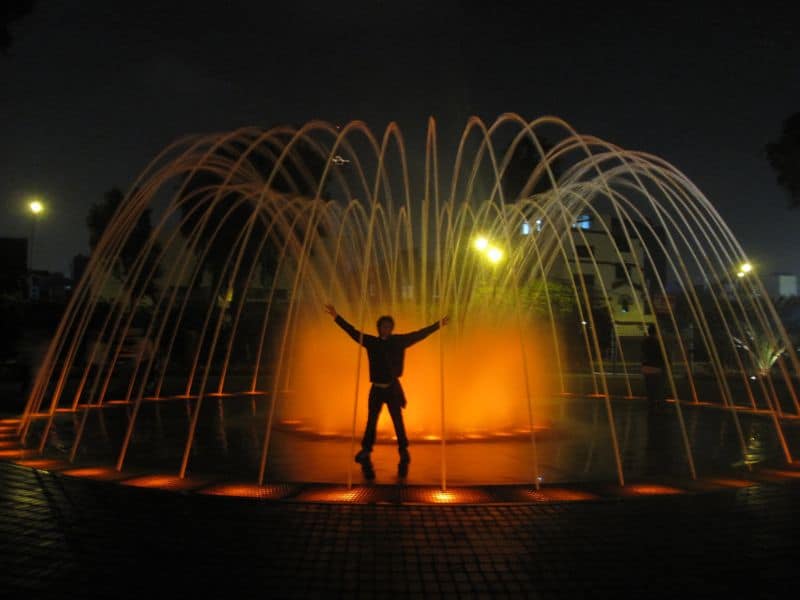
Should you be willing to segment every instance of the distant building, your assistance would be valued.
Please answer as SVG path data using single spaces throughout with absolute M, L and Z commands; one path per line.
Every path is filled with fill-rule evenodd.
M 36 270 L 29 272 L 28 279 L 28 297 L 31 302 L 49 302 L 56 303 L 65 302 L 70 294 L 72 289 L 72 280 L 66 277 L 61 273 L 52 273 L 47 271 Z
M 27 238 L 0 238 L 0 293 L 4 294 L 24 296 L 26 287 L 28 244 Z
M 647 325 L 655 320 L 653 308 L 658 312 L 667 301 L 655 289 L 654 281 L 656 272 L 665 280 L 665 257 L 653 253 L 654 244 L 637 236 L 629 225 L 626 232 L 616 216 L 600 214 L 601 223 L 595 215 L 581 214 L 572 225 L 574 253 L 570 246 L 567 250 L 567 263 L 556 261 L 550 275 L 556 281 L 575 283 L 580 291 L 581 279 L 594 304 L 600 306 L 610 306 L 609 313 L 616 335 L 620 337 L 636 337 L 644 335 Z M 524 235 L 533 235 L 544 227 L 540 220 L 531 224 L 523 222 L 520 232 Z M 645 256 L 645 243 L 652 253 L 649 259 Z M 648 304 L 646 290 L 650 292 L 653 305 Z M 641 233 L 647 229 L 641 224 L 637 224 L 637 228 Z
M 770 298 L 774 299 L 783 297 L 786 298 L 798 296 L 798 278 L 796 274 L 782 273 L 773 273 L 763 278 L 763 283 Z
M 87 267 L 89 262 L 89 257 L 82 254 L 77 254 L 72 259 L 70 267 L 70 273 L 72 281 L 76 284 L 79 282 Z

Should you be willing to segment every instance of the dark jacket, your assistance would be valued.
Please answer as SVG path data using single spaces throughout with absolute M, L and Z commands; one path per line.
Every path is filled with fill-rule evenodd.
M 438 321 L 422 329 L 413 332 L 402 334 L 393 334 L 388 339 L 384 340 L 379 337 L 362 333 L 341 317 L 337 315 L 335 322 L 353 339 L 365 347 L 367 351 L 369 363 L 370 381 L 374 383 L 390 383 L 402 376 L 403 370 L 405 349 L 422 340 L 440 328 Z

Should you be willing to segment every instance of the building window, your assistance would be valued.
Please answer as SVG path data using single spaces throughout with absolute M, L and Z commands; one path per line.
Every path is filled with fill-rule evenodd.
M 527 236 L 532 232 L 532 228 L 530 223 L 527 220 L 522 223 L 521 228 L 521 234 Z M 543 227 L 542 219 L 535 219 L 535 232 L 541 232 Z
M 576 245 L 575 250 L 576 248 L 576 253 L 579 258 L 584 258 L 588 259 L 591 255 L 590 248 L 584 245 Z
M 623 264 L 616 264 L 615 267 L 615 279 L 618 280 L 625 280 L 626 278 L 626 270 Z
M 588 214 L 584 214 L 579 216 L 572 226 L 573 229 L 577 229 L 579 228 L 585 230 L 589 230 L 591 227 L 591 216 Z

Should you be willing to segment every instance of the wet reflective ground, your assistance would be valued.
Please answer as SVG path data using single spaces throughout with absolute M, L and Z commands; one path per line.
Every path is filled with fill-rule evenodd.
M 597 481 L 616 481 L 617 471 L 604 399 L 572 397 L 551 399 L 547 423 L 537 427 L 535 455 L 539 474 L 545 483 Z M 204 399 L 188 470 L 189 474 L 252 481 L 257 479 L 268 406 L 264 397 L 233 396 Z M 722 474 L 744 468 L 745 462 L 766 465 L 783 463 L 783 456 L 771 417 L 738 412 L 739 428 L 728 409 L 683 405 L 683 415 L 698 475 Z M 358 422 L 355 445 L 348 436 L 323 436 L 303 428 L 301 423 L 276 421 L 268 453 L 267 481 L 346 482 L 350 471 L 354 481 L 361 481 L 360 468 L 351 461 L 359 446 L 363 423 Z M 649 433 L 645 400 L 612 400 L 622 465 L 626 480 L 649 476 L 689 476 L 689 471 L 674 404 L 668 404 L 665 414 L 659 417 L 655 430 Z M 444 453 L 444 470 L 449 485 L 527 483 L 534 478 L 534 449 L 529 432 L 511 430 L 486 433 L 482 439 L 448 439 Z M 179 468 L 189 428 L 193 399 L 174 399 L 143 403 L 124 468 L 176 474 Z M 117 460 L 131 408 L 128 404 L 91 409 L 75 463 L 79 465 L 113 465 Z M 415 439 L 411 431 L 409 484 L 440 484 L 443 467 L 442 445 L 439 441 Z M 46 454 L 62 458 L 68 455 L 81 414 L 58 413 Z M 385 436 L 377 444 L 372 455 L 378 482 L 395 482 L 398 453 L 393 441 Z M 659 441 L 662 459 L 658 464 L 648 463 L 648 435 Z M 793 453 L 800 448 L 798 426 L 790 423 L 783 427 Z M 39 420 L 33 426 L 31 439 L 36 440 L 45 421 Z

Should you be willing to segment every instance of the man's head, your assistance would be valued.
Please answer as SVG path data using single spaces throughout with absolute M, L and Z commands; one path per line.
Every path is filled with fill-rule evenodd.
M 394 318 L 388 315 L 382 315 L 377 321 L 377 328 L 380 339 L 386 339 L 392 334 L 394 327 Z

